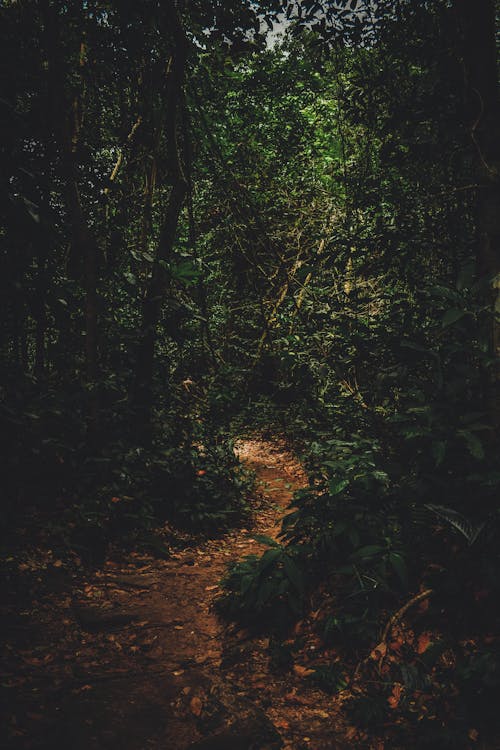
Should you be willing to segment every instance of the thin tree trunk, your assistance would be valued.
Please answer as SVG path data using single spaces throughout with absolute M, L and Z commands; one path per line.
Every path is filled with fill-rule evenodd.
M 495 4 L 493 0 L 455 0 L 454 6 L 461 36 L 461 54 L 465 77 L 467 121 L 474 150 L 479 187 L 477 202 L 478 227 L 480 236 L 477 254 L 478 273 L 491 280 L 490 298 L 493 311 L 493 323 L 491 331 L 491 353 L 496 359 L 494 391 L 492 407 L 496 421 L 500 421 L 500 139 L 500 96 L 497 65 Z
M 145 295 L 137 359 L 133 401 L 135 407 L 138 431 L 147 441 L 150 437 L 151 417 L 153 397 L 154 352 L 157 335 L 157 328 L 168 282 L 168 276 L 165 266 L 170 261 L 177 233 L 179 219 L 188 191 L 188 184 L 184 174 L 177 136 L 177 127 L 183 99 L 183 89 L 187 51 L 187 42 L 178 13 L 175 8 L 171 8 L 171 23 L 174 47 L 167 73 L 165 134 L 171 189 L 160 231 L 157 250 L 150 281 Z
M 45 370 L 45 339 L 47 323 L 46 304 L 46 250 L 45 246 L 46 238 L 42 236 L 41 241 L 43 244 L 38 249 L 37 265 L 38 263 L 35 293 L 35 307 L 34 311 L 36 324 L 34 373 L 37 378 L 43 377 Z
M 99 375 L 98 333 L 98 244 L 88 225 L 81 201 L 78 180 L 78 168 L 76 155 L 83 121 L 83 104 L 82 100 L 83 76 L 86 58 L 86 46 L 82 39 L 79 54 L 79 74 L 81 86 L 70 103 L 65 93 L 66 81 L 65 61 L 62 59 L 58 11 L 49 2 L 42 2 L 42 12 L 47 59 L 48 101 L 51 119 L 50 124 L 55 136 L 60 154 L 60 167 L 64 188 L 63 196 L 71 230 L 70 265 L 79 271 L 85 292 L 84 310 L 86 379 L 90 387 L 88 404 L 89 430 L 91 438 L 97 434 L 99 407 L 97 383 Z

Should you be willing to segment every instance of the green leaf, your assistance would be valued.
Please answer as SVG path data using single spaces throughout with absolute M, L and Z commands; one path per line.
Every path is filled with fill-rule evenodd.
M 329 491 L 330 495 L 334 496 L 340 494 L 349 484 L 349 480 L 345 479 L 341 480 L 332 479 L 329 483 Z
M 435 466 L 437 467 L 441 465 L 445 457 L 446 451 L 446 441 L 438 441 L 432 443 L 432 453 L 434 457 L 435 461 Z
M 281 549 L 270 549 L 265 552 L 260 560 L 260 572 L 263 572 L 280 558 L 283 554 Z
M 435 352 L 431 350 L 426 347 L 415 342 L 405 340 L 401 342 L 401 347 L 409 349 L 431 356 L 437 356 Z
M 446 327 L 455 323 L 459 320 L 466 315 L 466 311 L 462 309 L 456 308 L 451 308 L 443 314 L 442 323 L 442 328 Z
M 469 289 L 472 287 L 474 280 L 476 276 L 476 267 L 475 263 L 469 263 L 461 268 L 457 281 L 456 285 L 458 290 Z
M 290 581 L 302 597 L 305 589 L 303 577 L 302 572 L 295 562 L 289 556 L 285 556 L 283 560 L 284 569 Z
M 184 259 L 177 263 L 170 265 L 170 272 L 173 278 L 178 280 L 187 285 L 194 284 L 200 278 L 201 272 L 193 260 L 189 259 Z
M 269 536 L 264 534 L 251 534 L 251 538 L 259 543 L 264 544 L 270 547 L 277 548 L 281 548 L 281 546 L 276 540 Z
M 461 532 L 471 546 L 477 540 L 485 526 L 485 521 L 476 522 L 472 521 L 454 509 L 434 504 L 426 504 L 425 507 L 447 521 L 456 529 Z
M 384 551 L 385 548 L 380 545 L 368 545 L 363 547 L 362 547 L 356 551 L 353 555 L 353 557 L 362 559 L 366 559 L 374 556 Z
M 127 270 L 124 274 L 125 279 L 132 285 L 134 286 L 138 284 L 137 278 L 136 277 L 132 272 L 128 271 Z
M 405 561 L 403 557 L 399 553 L 391 552 L 389 555 L 389 560 L 391 565 L 401 581 L 401 582 L 406 588 L 408 585 L 408 573 Z
M 242 576 L 240 590 L 241 595 L 244 596 L 249 590 L 254 582 L 255 579 L 253 575 L 247 575 L 249 574 Z
M 262 609 L 263 606 L 267 603 L 269 599 L 275 596 L 277 592 L 277 588 L 276 581 L 272 579 L 266 579 L 259 588 L 259 592 L 257 598 L 256 605 L 258 610 Z
M 473 433 L 469 431 L 465 430 L 460 430 L 459 433 L 464 439 L 472 456 L 478 459 L 483 459 L 485 455 L 483 445 L 480 439 Z

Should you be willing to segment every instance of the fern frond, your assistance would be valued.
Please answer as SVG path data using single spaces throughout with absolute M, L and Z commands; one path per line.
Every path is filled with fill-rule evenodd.
M 461 513 L 451 508 L 446 507 L 429 503 L 424 506 L 436 514 L 436 515 L 445 520 L 465 537 L 469 546 L 475 543 L 479 537 L 485 526 L 485 522 L 475 523 L 467 518 Z

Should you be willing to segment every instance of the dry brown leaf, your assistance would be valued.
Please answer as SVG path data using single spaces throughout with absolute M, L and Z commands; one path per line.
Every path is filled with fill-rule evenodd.
M 303 678 L 311 675 L 316 671 L 313 669 L 311 669 L 307 667 L 299 665 L 294 665 L 293 668 L 294 673 L 298 676 Z
M 379 643 L 372 651 L 369 657 L 374 660 L 378 660 L 386 656 L 387 650 L 387 644 L 384 642 Z
M 399 683 L 395 683 L 392 690 L 391 696 L 389 696 L 388 701 L 390 708 L 394 709 L 398 707 L 403 691 L 403 686 Z
M 284 719 L 280 719 L 274 722 L 274 726 L 278 729 L 287 730 L 291 727 L 290 726 L 289 722 Z
M 418 611 L 420 614 L 424 613 L 428 610 L 430 605 L 429 598 L 427 598 L 418 603 Z
M 193 697 L 190 702 L 190 709 L 192 714 L 198 717 L 202 714 L 203 704 L 201 700 L 198 696 L 193 696 Z
M 427 650 L 432 641 L 431 635 L 427 632 L 423 632 L 418 638 L 417 643 L 417 654 L 423 654 Z
M 291 692 L 286 694 L 285 698 L 289 703 L 301 705 L 308 705 L 309 701 L 305 698 L 296 694 L 295 690 Z
M 397 638 L 390 641 L 389 648 L 390 650 L 399 653 L 401 649 L 401 648 L 404 644 L 404 640 L 401 638 Z

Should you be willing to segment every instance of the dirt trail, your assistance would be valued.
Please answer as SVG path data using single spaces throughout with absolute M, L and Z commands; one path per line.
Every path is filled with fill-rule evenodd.
M 186 549 L 163 561 L 137 554 L 124 563 L 110 562 L 69 596 L 55 597 L 43 612 L 38 612 L 39 633 L 32 631 L 26 647 L 10 654 L 21 661 L 8 686 L 9 696 L 19 693 L 20 701 L 9 729 L 13 748 L 91 750 L 184 750 L 190 747 L 208 750 L 262 750 L 276 748 L 324 750 L 341 747 L 332 731 L 335 709 L 331 697 L 311 688 L 299 671 L 275 675 L 269 666 L 269 639 L 249 638 L 249 634 L 232 632 L 213 612 L 213 602 L 218 593 L 218 583 L 228 563 L 264 549 L 251 535 L 257 533 L 276 537 L 294 489 L 305 481 L 300 466 L 281 444 L 246 439 L 237 446 L 242 461 L 255 471 L 264 501 L 251 531 L 241 528 L 199 547 Z

